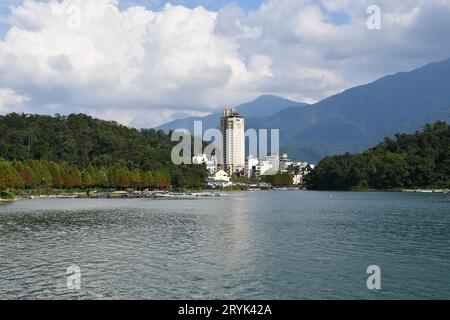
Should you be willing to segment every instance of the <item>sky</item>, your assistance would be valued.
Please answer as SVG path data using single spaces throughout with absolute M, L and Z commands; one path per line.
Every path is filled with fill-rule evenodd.
M 174 5 L 182 5 L 186 7 L 193 8 L 198 6 L 202 6 L 208 10 L 218 11 L 223 7 L 230 3 L 234 3 L 243 9 L 247 11 L 254 10 L 260 6 L 263 1 L 261 0 L 238 0 L 233 2 L 224 0 L 174 0 L 169 2 Z M 167 1 L 157 0 L 125 0 L 120 3 L 121 8 L 125 8 L 137 5 L 144 6 L 150 9 L 159 10 L 163 8 Z
M 204 0 L 174 0 L 169 3 L 161 0 L 2 0 L 0 4 L 0 114 L 19 112 L 46 114 L 86 113 L 99 118 L 117 121 L 125 125 L 137 127 L 152 127 L 180 117 L 205 114 L 250 101 L 263 94 L 272 94 L 298 101 L 313 103 L 351 87 L 373 81 L 385 75 L 413 69 L 434 61 L 450 58 L 450 0 L 253 0 L 248 1 Z M 373 21 L 373 12 L 367 9 L 374 4 L 380 9 L 380 28 L 368 28 L 367 20 Z

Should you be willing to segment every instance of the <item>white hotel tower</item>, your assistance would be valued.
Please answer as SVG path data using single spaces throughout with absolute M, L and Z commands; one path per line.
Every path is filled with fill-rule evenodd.
M 243 117 L 234 109 L 225 109 L 221 119 L 221 129 L 223 136 L 223 145 L 224 167 L 225 171 L 231 175 L 237 172 L 239 172 L 245 169 L 245 122 Z

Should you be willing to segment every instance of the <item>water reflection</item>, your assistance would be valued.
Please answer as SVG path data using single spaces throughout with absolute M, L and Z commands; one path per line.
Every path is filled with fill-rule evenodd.
M 338 193 L 292 192 L 287 191 L 234 194 L 218 198 L 196 201 L 136 200 L 39 200 L 0 205 L 0 298 L 45 299 L 122 299 L 205 299 L 226 298 L 233 299 L 372 298 L 449 298 L 450 280 L 450 233 L 450 195 L 391 194 L 387 193 Z M 370 293 L 365 286 L 367 265 L 380 264 L 383 274 L 383 291 Z M 80 266 L 82 274 L 82 291 L 68 291 L 66 287 L 66 268 L 72 265 Z

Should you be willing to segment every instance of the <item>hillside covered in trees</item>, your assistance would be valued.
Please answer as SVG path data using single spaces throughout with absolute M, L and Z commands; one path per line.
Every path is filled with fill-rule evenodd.
M 95 187 L 126 188 L 143 188 L 148 187 L 165 188 L 171 185 L 178 187 L 191 186 L 200 186 L 206 175 L 206 169 L 201 166 L 175 166 L 169 157 L 174 143 L 170 141 L 170 136 L 162 131 L 148 130 L 139 131 L 112 122 L 95 119 L 86 115 L 52 116 L 16 114 L 9 114 L 0 118 L 0 190 L 14 189 L 59 188 L 84 188 Z
M 359 154 L 348 154 L 324 158 L 306 178 L 306 183 L 310 189 L 329 190 L 376 189 L 427 188 L 450 188 L 450 126 L 443 122 L 436 122 L 435 124 L 425 125 L 422 132 L 417 132 L 413 134 L 398 134 L 395 139 L 387 138 L 377 146 Z

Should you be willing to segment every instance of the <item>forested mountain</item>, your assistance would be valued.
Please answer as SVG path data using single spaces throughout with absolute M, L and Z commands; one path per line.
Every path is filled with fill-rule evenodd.
M 271 116 L 287 108 L 297 108 L 306 106 L 307 104 L 297 102 L 271 95 L 265 95 L 259 97 L 253 101 L 236 107 L 236 110 L 242 115 L 247 118 L 262 118 Z M 214 128 L 220 128 L 220 118 L 222 114 L 220 111 L 203 117 L 190 117 L 188 118 L 175 120 L 155 128 L 158 130 L 160 129 L 166 131 L 180 129 L 186 129 L 193 133 L 193 129 L 194 121 L 202 121 L 203 130 Z M 234 107 L 233 105 L 228 107 Z
M 450 59 L 430 64 L 410 72 L 404 72 L 384 77 L 372 83 L 350 89 L 312 105 L 301 108 L 289 108 L 269 117 L 262 119 L 247 119 L 246 126 L 250 128 L 280 128 L 281 149 L 290 154 L 291 158 L 315 162 L 328 155 L 350 152 L 359 152 L 378 142 L 386 136 L 393 136 L 399 132 L 413 132 L 425 124 L 439 120 L 450 121 Z
M 324 158 L 306 178 L 307 183 L 311 189 L 335 189 L 339 190 L 364 189 L 423 188 L 450 188 L 450 126 L 443 122 L 437 122 L 432 125 L 425 125 L 423 131 L 412 134 L 400 134 L 394 139 L 387 138 L 377 146 L 359 154 L 348 154 Z
M 82 166 L 86 166 L 90 163 L 95 166 L 104 166 L 116 164 L 123 164 L 131 168 L 156 169 L 164 168 L 170 160 L 171 141 L 165 133 L 152 130 L 143 132 L 125 127 L 113 122 L 98 120 L 83 114 L 56 117 L 37 115 L 10 114 L 5 116 L 0 116 L 0 156 L 10 160 L 22 160 L 31 159 L 55 161 L 65 161 Z
M 273 96 L 263 96 L 250 103 L 239 106 L 238 111 L 246 117 L 246 129 L 280 129 L 280 140 L 281 150 L 288 153 L 292 159 L 308 161 L 314 163 L 328 155 L 350 152 L 359 152 L 373 145 L 386 136 L 393 136 L 399 132 L 414 132 L 426 123 L 438 121 L 450 121 L 450 59 L 443 61 L 429 64 L 421 68 L 408 72 L 403 72 L 384 77 L 372 83 L 352 88 L 312 105 L 303 104 Z M 184 128 L 193 133 L 193 123 L 197 120 L 203 121 L 203 129 L 218 128 L 220 124 L 220 113 L 216 113 L 203 117 L 194 117 L 176 120 L 157 128 L 165 130 Z
M 198 166 L 175 166 L 171 160 L 171 152 L 173 145 L 168 134 L 153 129 L 139 131 L 112 122 L 95 119 L 86 115 L 52 116 L 16 114 L 10 114 L 5 116 L 0 116 L 0 157 L 9 161 L 3 162 L 3 168 L 8 168 L 7 162 L 20 174 L 22 170 L 22 183 L 27 187 L 33 187 L 45 184 L 51 179 L 48 173 L 52 171 L 52 166 L 57 166 L 55 170 L 68 177 L 67 183 L 57 182 L 58 178 L 52 177 L 51 185 L 61 187 L 81 187 L 80 177 L 89 170 L 92 178 L 98 177 L 96 185 L 116 187 L 127 187 L 132 186 L 132 180 L 136 180 L 136 174 L 142 175 L 140 185 L 144 185 L 143 178 L 147 174 L 146 186 L 153 186 L 149 175 L 157 175 L 164 186 L 172 184 L 177 186 L 184 185 L 197 185 L 202 183 L 206 174 L 205 168 Z M 30 182 L 26 175 L 26 170 L 39 181 Z M 104 181 L 103 176 L 108 173 L 111 181 Z M 131 173 L 135 175 L 133 179 Z

